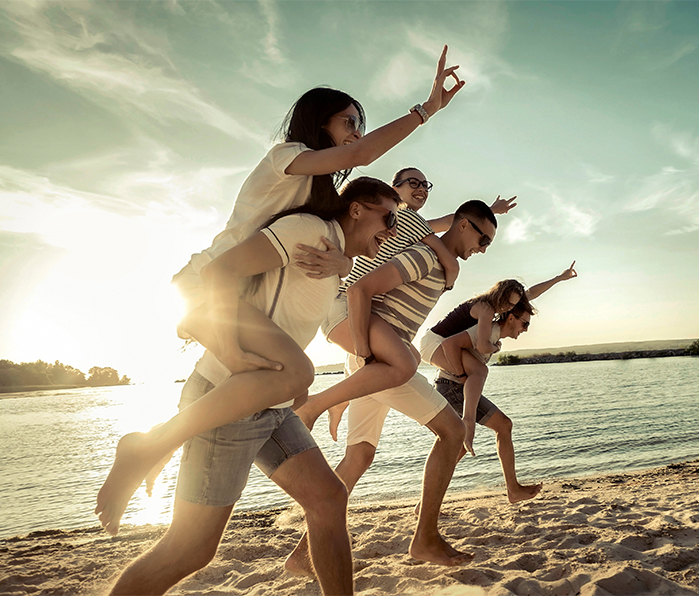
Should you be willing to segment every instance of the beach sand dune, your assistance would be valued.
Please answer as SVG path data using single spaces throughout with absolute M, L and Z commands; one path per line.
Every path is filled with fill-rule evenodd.
M 448 496 L 440 523 L 443 535 L 459 549 L 476 553 L 474 561 L 459 568 L 446 568 L 415 561 L 406 554 L 414 525 L 413 502 L 401 501 L 350 507 L 349 524 L 354 547 L 356 592 L 362 596 L 382 596 L 387 594 L 527 596 L 689 595 L 699 593 L 699 460 L 646 471 L 548 482 L 538 499 L 510 506 L 501 490 Z M 114 539 L 96 528 L 73 531 L 48 531 L 0 541 L 0 594 L 104 594 L 123 567 L 165 533 L 163 527 L 125 527 Z M 234 515 L 213 564 L 174 587 L 171 594 L 242 594 L 258 596 L 319 595 L 318 583 L 309 578 L 292 576 L 284 572 L 283 561 L 303 532 L 303 516 L 297 508 Z

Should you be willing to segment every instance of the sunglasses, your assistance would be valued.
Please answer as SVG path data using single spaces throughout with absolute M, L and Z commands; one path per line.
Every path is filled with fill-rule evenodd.
M 387 229 L 392 229 L 397 227 L 397 218 L 396 213 L 382 206 L 376 205 L 369 203 L 359 202 L 364 206 L 371 210 L 385 211 L 384 219 Z
M 422 181 L 418 179 L 413 177 L 409 177 L 398 182 L 393 186 L 397 187 L 401 185 L 406 182 L 408 182 L 409 186 L 414 189 L 418 189 L 420 186 L 424 187 L 427 192 L 431 191 L 433 187 L 432 183 L 426 180 Z
M 334 115 L 333 117 L 339 118 L 345 121 L 345 127 L 347 132 L 351 134 L 358 132 L 363 136 L 365 132 L 365 124 L 357 115 L 349 114 L 351 115 L 344 116 Z
M 523 321 L 522 320 L 521 316 L 518 316 L 513 313 L 511 313 L 512 315 L 513 316 L 519 320 L 522 321 L 522 325 L 523 329 L 526 330 L 528 329 L 530 325 L 530 321 Z
M 467 218 L 465 218 L 477 233 L 481 235 L 479 242 L 479 246 L 483 247 L 487 247 L 492 243 L 492 239 L 486 234 L 475 224 Z

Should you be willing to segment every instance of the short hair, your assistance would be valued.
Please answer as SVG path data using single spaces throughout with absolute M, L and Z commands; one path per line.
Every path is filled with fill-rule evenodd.
M 469 217 L 473 217 L 479 220 L 487 220 L 491 222 L 496 229 L 497 227 L 497 220 L 492 210 L 487 204 L 479 200 L 475 199 L 464 202 L 456 211 L 454 218 L 455 222 L 461 219 Z
M 388 198 L 400 204 L 401 200 L 396 190 L 386 183 L 378 179 L 366 176 L 361 176 L 347 183 L 342 189 L 339 194 L 345 209 L 348 209 L 351 202 L 358 201 L 375 204 L 378 204 L 382 198 Z

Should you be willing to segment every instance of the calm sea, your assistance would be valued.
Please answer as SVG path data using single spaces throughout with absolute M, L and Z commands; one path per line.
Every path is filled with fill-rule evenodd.
M 518 475 L 523 482 L 648 468 L 699 457 L 699 358 L 673 358 L 551 364 L 491 368 L 485 394 L 513 419 Z M 127 432 L 146 429 L 174 414 L 182 384 L 163 385 L 142 385 L 4 395 L 0 400 L 0 539 L 44 529 L 71 529 L 96 525 L 92 512 L 96 494 L 108 472 L 119 436 Z M 399 414 L 390 412 L 374 464 L 355 489 L 351 500 L 360 502 L 418 495 L 425 458 L 433 442 L 431 432 Z M 458 491 L 503 485 L 493 432 L 478 426 L 474 446 L 477 458 L 466 457 L 458 466 L 449 490 Z M 177 474 L 177 454 L 161 475 L 152 499 L 140 488 L 126 512 L 123 524 L 169 523 Z M 254 468 L 247 488 L 236 510 L 264 509 L 287 505 L 290 499 Z M 313 433 L 332 466 L 341 460 L 346 427 L 342 424 L 338 444 L 330 439 L 323 416 Z M 340 375 L 317 376 L 312 394 L 338 381 Z M 433 379 L 435 369 L 421 366 L 422 373 Z

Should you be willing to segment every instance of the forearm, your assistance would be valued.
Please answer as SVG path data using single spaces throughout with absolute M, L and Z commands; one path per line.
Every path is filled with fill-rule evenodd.
M 526 290 L 526 295 L 529 300 L 533 300 L 535 299 L 559 282 L 563 280 L 562 276 L 558 275 L 548 280 L 539 283 L 532 286 Z
M 451 226 L 453 222 L 454 214 L 450 214 L 438 218 L 427 220 L 428 225 L 430 226 L 435 233 L 439 233 L 447 231 Z
M 369 341 L 369 327 L 371 315 L 371 309 L 372 295 L 367 292 L 358 283 L 351 286 L 347 289 L 348 313 L 348 320 L 352 342 L 354 347 L 355 355 L 368 356 L 371 352 Z

